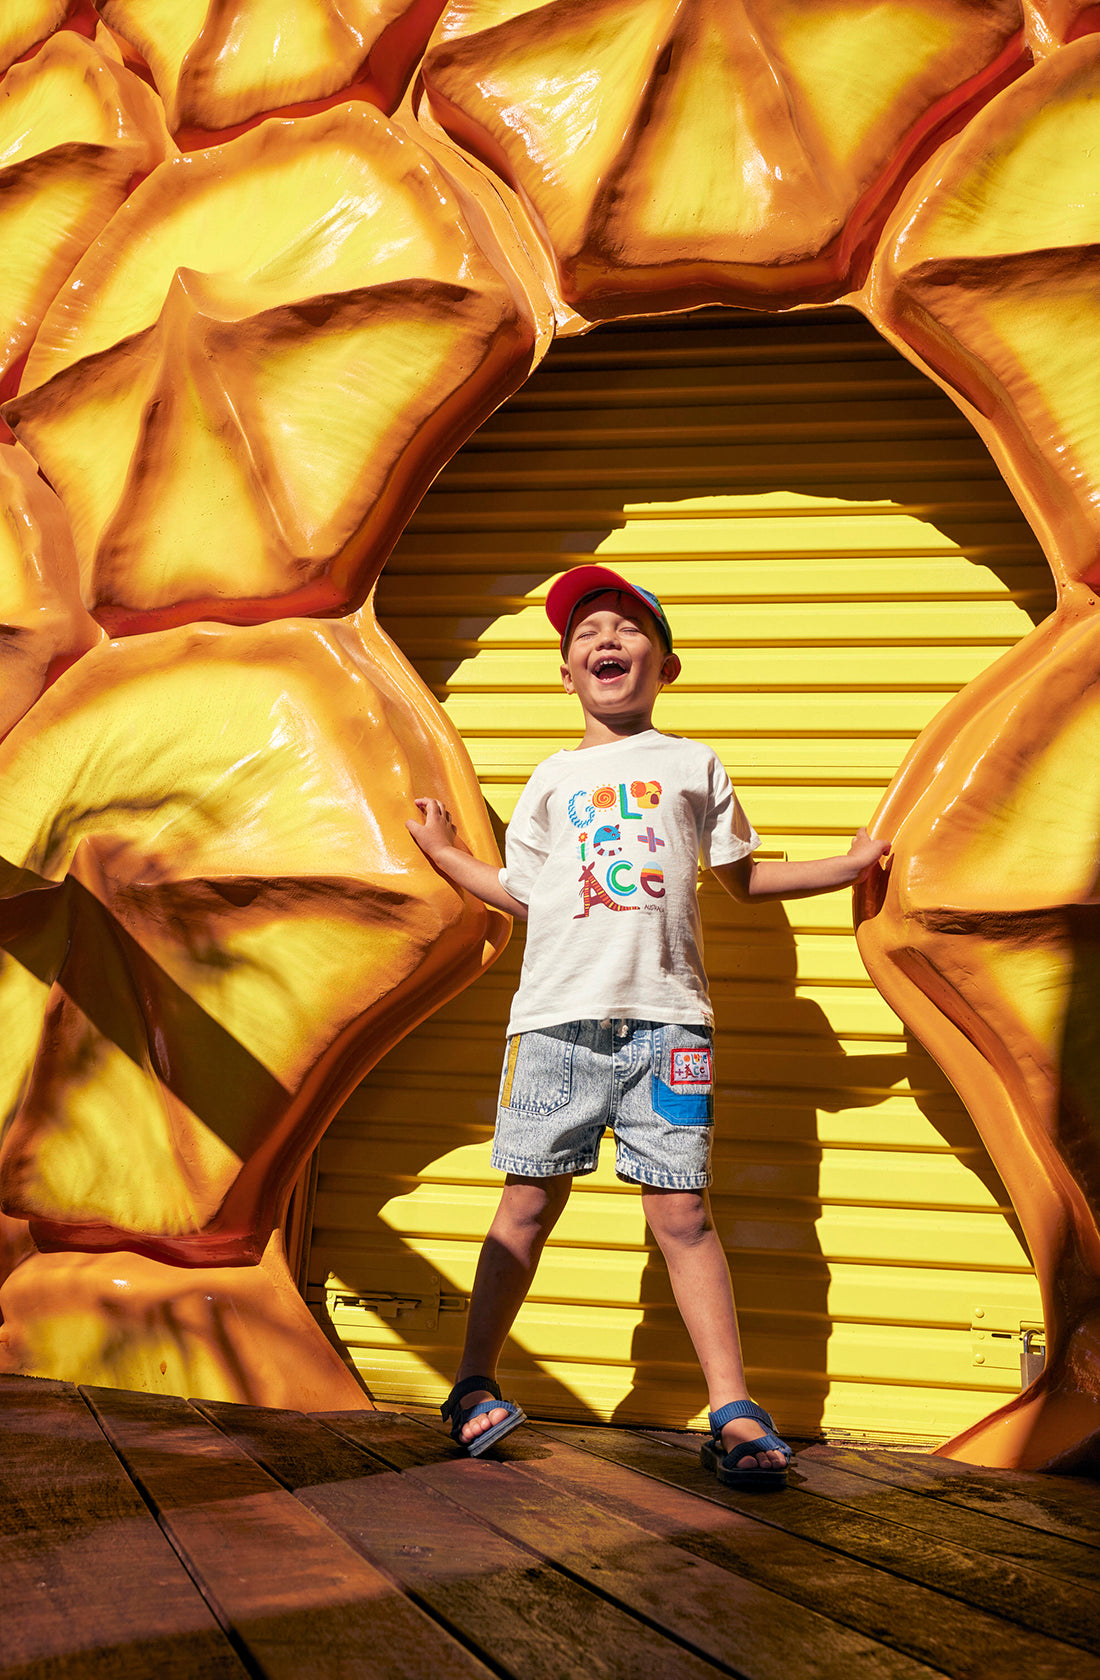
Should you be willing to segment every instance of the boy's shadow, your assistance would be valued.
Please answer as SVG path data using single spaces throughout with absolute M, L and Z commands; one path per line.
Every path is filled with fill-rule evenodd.
M 782 904 L 737 905 L 709 882 L 702 891 L 716 1021 L 717 1075 L 711 1197 L 714 1220 L 730 1263 L 748 1385 L 753 1397 L 799 1435 L 816 1432 L 830 1385 L 828 1350 L 833 1321 L 829 1310 L 830 1260 L 821 1247 L 816 1225 L 824 1208 L 819 1114 L 870 1108 L 884 1101 L 910 1068 L 904 1047 L 849 1055 L 819 1004 L 796 994 L 797 954 L 789 914 Z M 614 1411 L 615 1422 L 636 1425 L 669 1412 L 670 1401 L 686 1420 L 699 1409 L 705 1395 L 691 1343 L 678 1316 L 664 1259 L 647 1231 L 647 1257 L 638 1298 L 643 1312 L 632 1339 L 633 1385 Z M 767 946 L 767 979 L 734 978 L 723 958 L 730 945 L 759 946 Z

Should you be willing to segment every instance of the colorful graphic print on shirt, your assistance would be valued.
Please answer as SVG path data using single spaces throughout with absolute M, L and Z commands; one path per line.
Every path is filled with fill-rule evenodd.
M 660 806 L 662 789 L 660 782 L 635 780 L 628 783 L 605 783 L 593 789 L 577 789 L 568 800 L 568 817 L 576 832 L 576 845 L 581 868 L 579 879 L 581 906 L 574 919 L 586 918 L 596 906 L 615 911 L 658 907 L 665 895 L 664 874 L 659 859 L 667 840 L 658 832 L 659 819 L 653 816 Z

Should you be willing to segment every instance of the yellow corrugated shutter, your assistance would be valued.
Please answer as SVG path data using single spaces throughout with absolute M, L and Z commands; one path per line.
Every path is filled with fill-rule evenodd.
M 836 852 L 870 814 L 913 738 L 953 692 L 1022 636 L 1053 604 L 1043 557 L 983 446 L 946 397 L 848 310 L 778 319 L 720 312 L 621 327 L 558 345 L 526 388 L 485 426 L 439 478 L 391 560 L 377 594 L 378 616 L 458 724 L 501 826 L 536 761 L 577 737 L 579 714 L 559 689 L 557 650 L 542 610 L 547 580 L 568 564 L 597 555 L 661 595 L 685 665 L 682 679 L 659 701 L 658 725 L 715 745 L 769 851 L 804 857 Z M 869 984 L 854 947 L 847 894 L 750 910 L 704 884 L 707 950 L 719 1025 L 714 1208 L 733 1268 L 752 1392 L 788 1426 L 952 1433 L 1019 1388 L 1019 1325 L 1039 1322 L 1038 1290 L 1003 1188 L 960 1101 Z M 479 1246 L 500 1188 L 487 1162 L 504 1025 L 521 955 L 521 929 L 497 968 L 393 1051 L 346 1105 L 322 1144 L 310 1264 L 313 1299 L 327 1288 L 337 1328 L 375 1395 L 390 1402 L 437 1401 L 451 1383 Z M 680 1425 L 701 1415 L 704 1389 L 633 1190 L 616 1182 L 608 1148 L 597 1176 L 578 1182 L 504 1355 L 500 1379 L 534 1414 Z

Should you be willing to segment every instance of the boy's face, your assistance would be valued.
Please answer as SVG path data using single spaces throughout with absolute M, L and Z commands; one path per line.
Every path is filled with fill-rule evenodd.
M 668 652 L 654 616 L 633 597 L 619 592 L 606 592 L 581 605 L 574 619 L 561 672 L 565 692 L 578 695 L 586 716 L 619 720 L 650 713 L 662 685 L 675 680 L 681 668 L 677 655 Z

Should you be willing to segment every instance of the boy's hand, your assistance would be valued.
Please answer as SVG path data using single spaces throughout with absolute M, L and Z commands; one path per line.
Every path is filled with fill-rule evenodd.
M 456 886 L 469 892 L 486 904 L 520 920 L 527 919 L 527 906 L 514 898 L 501 886 L 499 862 L 492 864 L 474 857 L 458 837 L 448 812 L 441 802 L 434 798 L 418 797 L 413 802 L 423 814 L 423 822 L 408 818 L 406 826 L 416 843 L 439 871 Z
M 417 797 L 413 802 L 424 815 L 423 823 L 408 818 L 406 826 L 420 848 L 428 857 L 433 858 L 443 850 L 455 846 L 457 834 L 448 812 L 439 800 L 432 798 Z
M 858 869 L 855 882 L 861 882 L 867 879 L 874 867 L 890 853 L 891 843 L 885 840 L 873 839 L 869 836 L 866 827 L 860 827 L 853 838 L 847 856 Z
M 744 858 L 734 863 L 713 866 L 713 872 L 724 888 L 740 901 L 800 898 L 851 887 L 868 879 L 891 850 L 890 841 L 869 838 L 866 828 L 859 828 L 847 853 L 822 859 L 779 861 Z

